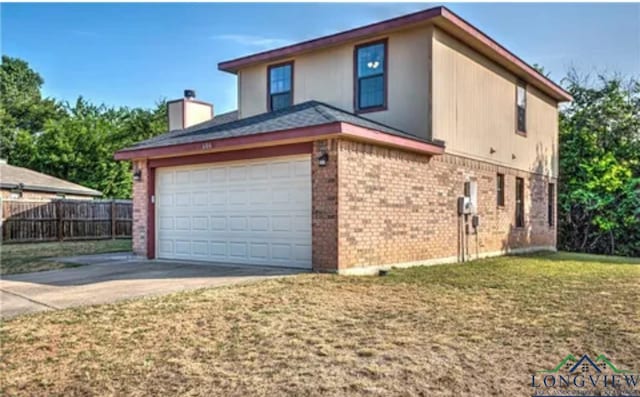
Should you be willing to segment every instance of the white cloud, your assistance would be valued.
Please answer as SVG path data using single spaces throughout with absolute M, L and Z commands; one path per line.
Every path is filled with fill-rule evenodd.
M 254 47 L 265 49 L 273 48 L 283 46 L 291 43 L 291 41 L 286 39 L 265 37 L 261 36 L 257 36 L 240 34 L 223 34 L 217 35 L 211 37 L 212 39 L 217 40 L 229 41 L 239 45 Z

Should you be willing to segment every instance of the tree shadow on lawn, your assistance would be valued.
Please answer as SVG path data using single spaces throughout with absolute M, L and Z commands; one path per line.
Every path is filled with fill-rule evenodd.
M 566 252 L 559 251 L 561 252 L 545 252 L 522 254 L 515 254 L 509 256 L 518 257 L 529 258 L 537 260 L 553 262 L 563 262 L 586 263 L 594 265 L 640 265 L 640 258 L 634 257 L 611 256 L 580 253 Z

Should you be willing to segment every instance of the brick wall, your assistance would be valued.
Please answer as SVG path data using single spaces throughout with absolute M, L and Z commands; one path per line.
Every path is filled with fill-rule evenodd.
M 503 252 L 509 249 L 532 247 L 555 246 L 556 240 L 555 227 L 548 227 L 547 210 L 547 186 L 549 179 L 541 175 L 447 154 L 431 157 L 373 145 L 344 140 L 328 140 L 314 142 L 312 162 L 312 256 L 314 271 L 333 271 L 365 266 L 385 265 L 445 258 L 460 258 L 462 249 L 459 243 L 462 226 L 457 215 L 457 197 L 462 196 L 464 182 L 469 179 L 477 180 L 480 223 L 477 236 L 469 233 L 464 251 L 472 258 L 480 254 Z M 133 251 L 139 255 L 147 256 L 148 176 L 145 160 L 134 163 L 142 172 L 141 181 L 133 183 Z M 525 228 L 515 228 L 515 177 L 522 177 L 525 181 Z M 496 200 L 496 176 L 498 172 L 505 175 L 505 206 L 498 208 Z M 317 159 L 324 151 L 330 155 L 327 165 L 320 168 Z
M 140 169 L 142 173 L 140 181 L 133 181 L 133 213 L 132 236 L 132 247 L 134 254 L 147 257 L 147 229 L 148 207 L 148 177 L 146 160 L 139 160 L 134 162 L 134 169 Z
M 318 141 L 314 142 L 312 158 L 312 259 L 314 271 L 334 271 L 338 260 L 338 237 L 337 233 L 338 199 L 337 191 L 338 185 L 338 155 L 337 150 L 339 141 L 334 140 Z M 317 158 L 326 152 L 330 155 L 326 166 L 320 168 Z
M 468 235 L 465 253 L 472 257 L 484 253 L 493 253 L 509 249 L 542 246 L 555 246 L 555 228 L 547 226 L 547 178 L 541 175 L 450 155 L 429 157 L 363 143 L 341 140 L 337 142 L 338 180 L 338 265 L 334 263 L 340 270 L 353 267 L 382 265 L 442 258 L 460 257 L 462 249 L 459 245 L 461 225 L 457 212 L 456 199 L 463 194 L 464 180 L 475 179 L 478 184 L 478 210 L 480 225 L 477 235 Z M 515 228 L 515 176 L 525 179 L 525 228 Z M 496 203 L 496 176 L 498 172 L 505 174 L 505 207 L 498 207 Z M 323 189 L 317 186 L 314 180 L 314 191 Z M 314 245 L 325 243 L 314 240 Z

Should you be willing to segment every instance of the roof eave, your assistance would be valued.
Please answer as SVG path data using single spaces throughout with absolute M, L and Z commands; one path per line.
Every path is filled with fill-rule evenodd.
M 441 18 L 435 20 L 435 24 L 442 27 L 449 32 L 457 33 L 459 39 L 462 33 L 463 41 L 477 50 L 482 49 L 492 53 L 497 61 L 510 67 L 510 71 L 534 85 L 550 96 L 558 102 L 567 102 L 573 100 L 572 96 L 564 89 L 553 81 L 542 74 L 523 60 L 476 27 L 461 17 L 451 11 L 443 6 Z M 473 39 L 473 43 L 468 42 Z
M 178 156 L 219 151 L 234 150 L 264 146 L 273 146 L 299 142 L 307 142 L 316 140 L 343 137 L 366 141 L 414 152 L 433 155 L 438 155 L 444 153 L 444 144 L 419 140 L 390 134 L 385 132 L 367 128 L 344 122 L 332 122 L 324 124 L 306 127 L 275 131 L 265 133 L 187 143 L 156 147 L 123 149 L 115 153 L 114 158 L 118 160 L 130 160 L 142 158 L 167 157 Z
M 8 183 L 4 182 L 5 183 L 0 183 L 0 188 L 11 189 L 16 189 L 21 188 L 22 190 L 35 191 L 54 193 L 75 194 L 75 195 L 90 196 L 97 197 L 102 196 L 102 193 L 98 191 L 92 189 L 84 190 L 68 188 L 59 188 L 43 186 L 23 184 Z
M 325 36 L 282 47 L 253 54 L 227 61 L 220 62 L 218 65 L 219 70 L 235 74 L 241 69 L 250 65 L 265 62 L 269 62 L 281 58 L 294 55 L 321 48 L 339 45 L 347 42 L 361 39 L 395 29 L 405 27 L 409 25 L 423 23 L 442 14 L 442 9 L 445 7 L 440 6 L 390 19 Z
M 241 69 L 256 64 L 270 62 L 285 58 L 290 57 L 321 48 L 330 47 L 362 39 L 417 24 L 429 22 L 438 22 L 442 25 L 457 29 L 474 38 L 476 46 L 481 46 L 493 52 L 498 59 L 513 66 L 533 84 L 540 88 L 558 102 L 572 101 L 572 96 L 564 89 L 540 73 L 521 59 L 477 28 L 445 7 L 441 6 L 402 16 L 311 40 L 222 62 L 218 64 L 218 69 L 224 71 L 235 74 Z

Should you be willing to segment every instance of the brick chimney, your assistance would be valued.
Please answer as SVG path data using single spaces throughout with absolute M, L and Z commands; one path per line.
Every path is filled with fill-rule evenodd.
M 189 127 L 212 119 L 214 115 L 213 105 L 205 102 L 199 101 L 195 99 L 195 91 L 187 89 L 184 92 L 184 98 L 167 102 L 168 126 L 170 131 L 184 129 Z

